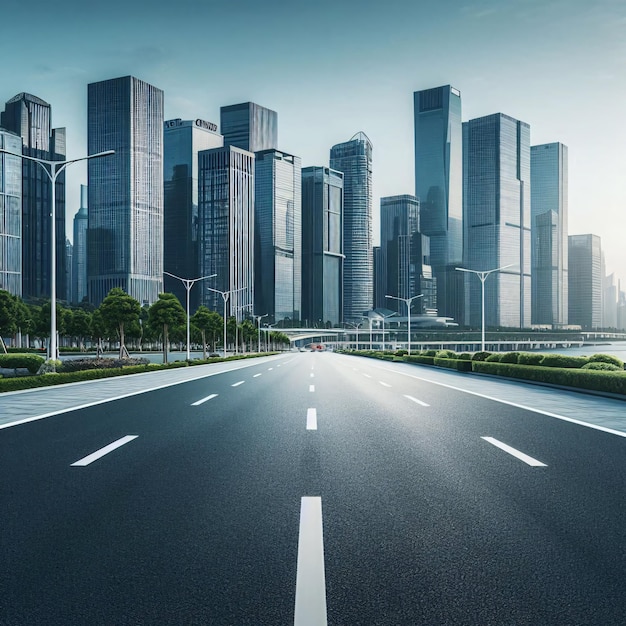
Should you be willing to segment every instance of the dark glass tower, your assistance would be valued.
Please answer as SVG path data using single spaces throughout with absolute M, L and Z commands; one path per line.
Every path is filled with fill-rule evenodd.
M 250 152 L 255 152 L 264 150 L 277 149 L 278 137 L 278 121 L 276 112 L 251 102 L 244 103 L 221 107 L 220 112 L 220 130 L 224 138 L 224 146 L 232 145 Z
M 596 329 L 602 327 L 603 289 L 602 254 L 600 237 L 592 234 L 570 235 L 568 239 L 569 274 L 569 324 L 579 325 L 584 329 Z
M 113 287 L 120 287 L 143 305 L 155 302 L 163 287 L 163 91 L 130 75 L 88 85 L 88 152 L 92 154 L 108 150 L 115 150 L 115 155 L 90 160 L 88 165 L 89 227 L 88 289 L 90 302 L 98 305 Z
M 72 281 L 73 283 L 71 301 L 75 303 L 80 303 L 88 295 L 87 288 L 87 242 L 88 220 L 88 191 L 86 185 L 80 185 L 81 195 L 80 207 L 74 218 L 73 227 L 73 260 Z
M 373 306 L 373 263 L 372 214 L 372 145 L 366 134 L 359 132 L 347 142 L 332 146 L 330 153 L 330 168 L 344 173 L 344 188 L 343 239 L 345 256 L 344 271 L 344 318 L 349 321 L 359 321 Z

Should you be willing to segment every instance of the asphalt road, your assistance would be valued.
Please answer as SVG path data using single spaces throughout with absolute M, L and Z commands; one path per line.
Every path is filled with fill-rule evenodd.
M 244 368 L 0 430 L 0 625 L 276 625 L 317 626 L 474 624 L 479 625 L 620 625 L 626 623 L 626 527 L 624 438 L 401 375 L 378 361 L 325 353 L 293 353 L 272 361 L 258 360 Z

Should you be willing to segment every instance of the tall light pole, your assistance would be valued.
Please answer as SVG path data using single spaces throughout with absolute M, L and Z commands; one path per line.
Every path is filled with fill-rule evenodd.
M 248 288 L 244 287 L 237 289 L 225 291 L 221 291 L 213 288 L 207 287 L 208 290 L 218 293 L 222 296 L 224 305 L 224 329 L 223 333 L 224 345 L 224 358 L 226 358 L 226 354 L 227 342 L 226 344 L 227 336 L 227 328 L 226 305 L 227 301 L 230 295 Z
M 57 344 L 56 335 L 57 331 L 56 316 L 56 226 L 55 222 L 56 202 L 56 196 L 55 189 L 57 176 L 69 165 L 73 163 L 90 159 L 114 154 L 114 150 L 110 150 L 75 159 L 63 161 L 48 160 L 19 154 L 0 148 L 0 152 L 24 159 L 30 160 L 39 164 L 51 182 L 51 314 L 50 359 L 56 359 L 57 355 Z
M 190 290 L 196 282 L 217 276 L 217 274 L 191 279 L 182 278 L 166 271 L 162 273 L 179 280 L 183 283 L 186 289 L 186 301 L 187 323 L 186 334 L 187 356 L 187 360 L 190 361 Z
M 268 314 L 261 315 L 257 315 L 253 316 L 257 320 L 258 332 L 258 352 L 261 353 L 261 346 L 260 342 L 261 340 L 261 333 L 260 320 L 265 317 L 269 316 L 269 312 Z
M 396 316 L 395 312 L 388 315 L 381 314 L 382 322 L 382 350 L 384 353 L 385 347 L 385 320 L 390 317 Z
M 393 299 L 405 302 L 407 306 L 408 333 L 407 339 L 408 353 L 410 356 L 411 352 L 411 305 L 413 300 L 420 298 L 424 296 L 424 294 L 420 294 L 407 298 L 403 298 L 390 295 L 386 295 L 385 298 Z
M 515 263 L 485 271 L 480 271 L 457 267 L 454 270 L 476 274 L 481 281 L 481 350 L 485 352 L 485 283 L 486 279 L 490 274 L 513 266 L 518 264 Z

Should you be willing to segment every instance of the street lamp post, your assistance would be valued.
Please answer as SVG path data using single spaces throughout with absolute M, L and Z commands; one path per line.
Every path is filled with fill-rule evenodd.
M 73 163 L 90 159 L 114 154 L 114 150 L 110 150 L 75 159 L 63 161 L 56 161 L 43 159 L 19 154 L 0 148 L 0 153 L 5 153 L 17 157 L 33 161 L 39 164 L 51 182 L 51 322 L 50 345 L 50 359 L 56 359 L 57 355 L 57 341 L 56 336 L 57 332 L 56 313 L 56 216 L 56 196 L 55 189 L 57 176 L 69 165 Z
M 223 336 L 224 346 L 223 344 L 224 352 L 224 358 L 226 358 L 227 336 L 227 328 L 226 305 L 227 301 L 230 295 L 248 288 L 244 287 L 237 289 L 225 291 L 221 291 L 213 288 L 207 287 L 208 290 L 218 293 L 222 296 L 224 305 L 224 327 Z
M 385 349 L 385 321 L 387 318 L 395 316 L 395 312 L 388 315 L 381 314 L 382 322 L 382 350 L 384 353 Z
M 407 306 L 408 333 L 407 339 L 408 353 L 410 356 L 411 352 L 411 305 L 413 300 L 420 298 L 424 296 L 424 294 L 420 294 L 407 298 L 403 298 L 390 295 L 386 295 L 385 298 L 393 299 L 405 302 Z
M 454 270 L 476 274 L 481 281 L 481 350 L 485 352 L 485 282 L 487 277 L 492 273 L 517 265 L 515 263 L 485 271 L 480 271 L 457 267 Z
M 262 315 L 257 315 L 253 317 L 255 317 L 257 321 L 258 331 L 258 352 L 261 353 L 261 343 L 260 345 L 261 337 L 261 333 L 260 320 L 265 317 L 269 316 L 269 314 L 266 314 Z
M 186 303 L 187 321 L 186 334 L 187 356 L 187 360 L 190 361 L 190 291 L 194 284 L 199 281 L 217 276 L 217 274 L 191 279 L 185 279 L 166 271 L 162 273 L 179 280 L 183 283 L 186 289 Z

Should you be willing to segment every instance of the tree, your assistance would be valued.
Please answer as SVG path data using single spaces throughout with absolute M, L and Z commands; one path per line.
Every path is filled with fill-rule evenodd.
M 82 308 L 74 309 L 70 327 L 68 329 L 68 333 L 73 337 L 75 337 L 79 345 L 80 350 L 84 352 L 84 346 L 85 338 L 89 336 L 91 331 L 91 322 L 92 314 L 88 313 Z
M 0 290 L 0 347 L 5 354 L 7 351 L 2 337 L 6 335 L 12 335 L 16 330 L 16 322 L 15 324 L 17 310 L 15 297 L 6 290 Z
M 242 339 L 251 351 L 250 345 L 251 347 L 252 342 L 256 340 L 257 336 L 257 330 L 253 322 L 249 319 L 244 319 L 240 327 L 241 331 Z
M 223 319 L 216 311 L 211 311 L 203 305 L 198 308 L 196 312 L 191 318 L 191 322 L 200 332 L 202 336 L 203 354 L 203 358 L 207 359 L 206 350 L 206 334 L 208 333 L 212 336 L 213 350 L 215 352 L 215 338 L 217 334 L 223 326 Z
M 168 293 L 161 293 L 158 300 L 149 308 L 149 323 L 154 327 L 161 325 L 163 329 L 163 362 L 167 363 L 167 355 L 169 338 L 168 333 L 168 328 L 179 326 L 185 323 L 186 315 L 184 310 L 178 299 L 174 294 Z
M 115 328 L 119 334 L 120 344 L 119 359 L 128 358 L 128 352 L 125 346 L 125 326 L 139 319 L 141 306 L 138 301 L 120 288 L 113 288 L 104 299 L 99 308 L 104 323 L 111 328 Z

